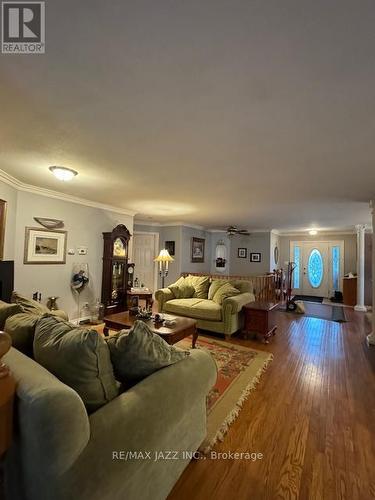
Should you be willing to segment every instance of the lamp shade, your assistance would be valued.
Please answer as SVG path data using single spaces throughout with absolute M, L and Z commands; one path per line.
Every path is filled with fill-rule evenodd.
M 170 255 L 167 249 L 162 249 L 159 254 L 154 260 L 156 262 L 173 262 L 174 260 L 174 258 L 170 256 Z

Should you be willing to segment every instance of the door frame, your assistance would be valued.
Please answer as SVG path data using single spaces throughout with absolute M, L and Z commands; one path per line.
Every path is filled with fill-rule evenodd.
M 334 291 L 333 288 L 332 263 L 332 247 L 336 246 L 340 246 L 340 268 L 339 289 L 342 293 L 342 279 L 344 275 L 345 251 L 345 240 L 326 240 L 296 240 L 290 241 L 290 254 L 289 252 L 290 259 L 293 263 L 294 252 L 293 251 L 295 245 L 301 247 L 301 251 L 302 251 L 304 244 L 318 244 L 323 243 L 328 244 L 328 270 L 329 274 L 328 285 L 328 292 L 331 297 Z M 303 282 L 302 274 L 303 270 L 302 262 L 303 258 L 301 254 L 300 277 L 300 286 Z M 293 289 L 293 293 L 297 292 L 297 291 L 301 292 L 303 288 Z
M 158 232 L 137 231 L 133 231 L 133 236 L 140 235 L 150 235 L 154 236 L 154 252 L 155 258 L 159 253 L 159 240 L 160 236 Z M 154 262 L 154 281 L 153 285 L 154 290 L 153 293 L 155 293 L 158 288 L 158 269 L 157 264 L 158 263 Z M 132 261 L 134 264 L 134 241 L 133 239 L 132 254 Z

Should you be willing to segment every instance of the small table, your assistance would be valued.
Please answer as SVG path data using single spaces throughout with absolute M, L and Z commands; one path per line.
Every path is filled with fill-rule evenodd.
M 246 339 L 249 333 L 262 334 L 264 343 L 268 343 L 269 337 L 275 335 L 277 327 L 276 322 L 275 311 L 278 309 L 279 303 L 263 301 L 255 301 L 245 305 L 243 308 L 245 317 L 245 323 L 243 332 Z
M 166 327 L 161 323 L 160 325 L 155 324 L 153 320 L 145 321 L 152 331 L 162 337 L 167 343 L 171 345 L 191 335 L 192 337 L 192 348 L 195 348 L 196 343 L 198 336 L 198 332 L 196 326 L 196 321 L 190 318 L 172 316 L 168 315 L 168 319 L 172 319 L 176 321 L 175 326 Z M 103 331 L 106 336 L 109 334 L 109 329 L 117 331 L 132 327 L 137 318 L 131 315 L 126 311 L 104 317 L 105 325 Z
M 132 307 L 131 300 L 132 302 L 132 297 L 139 297 L 139 299 L 142 299 L 146 301 L 146 307 L 152 307 L 153 301 L 152 296 L 152 292 L 148 291 L 135 291 L 127 290 L 128 307 Z

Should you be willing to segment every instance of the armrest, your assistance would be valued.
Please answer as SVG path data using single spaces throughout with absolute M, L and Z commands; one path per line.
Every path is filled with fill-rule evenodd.
M 163 312 L 163 307 L 165 303 L 166 302 L 173 299 L 174 297 L 173 293 L 168 289 L 170 288 L 162 288 L 164 289 L 160 289 L 155 292 L 155 299 L 158 301 L 159 305 L 159 312 Z
M 200 400 L 205 406 L 206 396 L 216 381 L 217 373 L 216 365 L 210 354 L 204 351 L 196 349 L 190 351 L 190 356 L 180 362 L 157 371 L 98 410 L 90 416 L 91 434 L 90 446 L 99 447 L 98 449 L 110 450 L 114 449 L 137 450 L 147 449 L 151 450 L 160 443 L 160 434 L 167 432 L 169 423 L 173 424 L 177 421 L 183 421 L 186 416 L 190 414 L 192 407 Z M 110 457 L 108 453 L 106 460 Z
M 245 304 L 255 301 L 255 297 L 253 293 L 247 292 L 235 296 L 224 299 L 223 304 L 223 310 L 224 314 L 234 314 L 239 312 Z

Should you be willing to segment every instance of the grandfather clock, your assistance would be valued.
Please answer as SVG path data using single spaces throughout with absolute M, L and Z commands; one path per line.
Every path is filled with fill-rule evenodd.
M 127 271 L 128 265 L 128 246 L 131 235 L 127 228 L 121 224 L 113 228 L 112 232 L 104 232 L 103 235 L 104 242 L 103 261 L 102 288 L 102 293 L 101 300 L 105 307 L 105 314 L 111 314 L 127 310 L 127 291 L 128 275 Z

